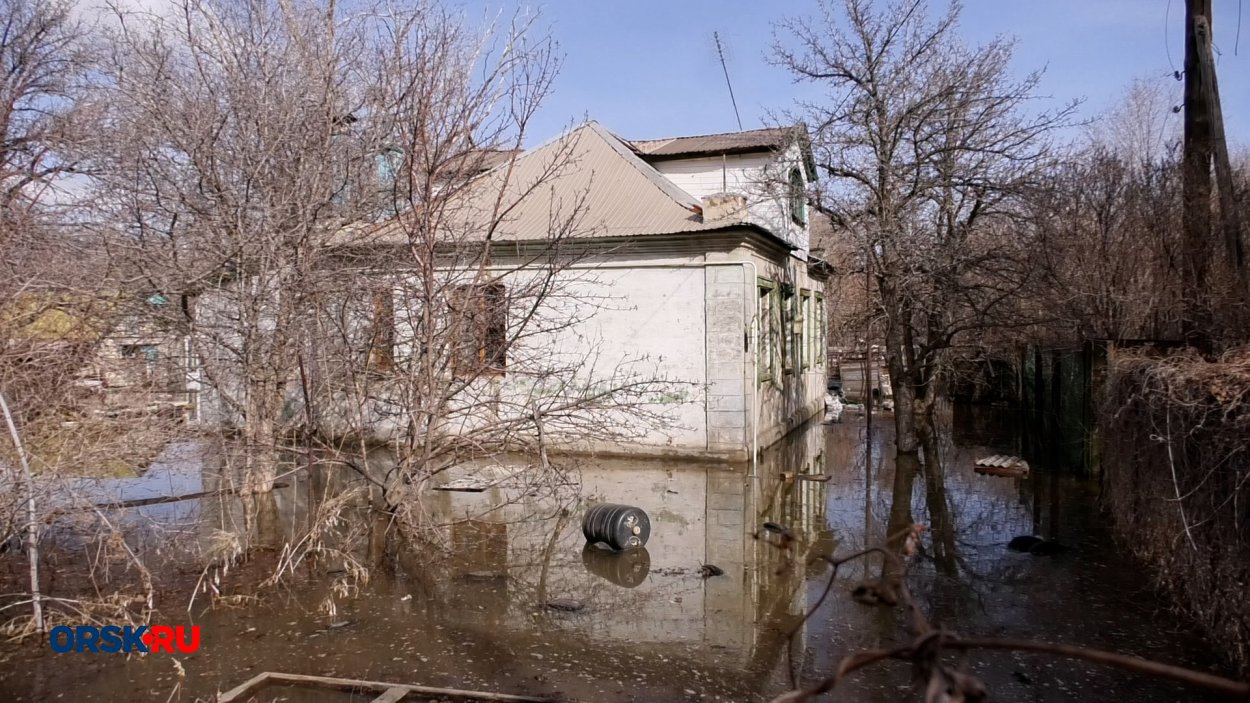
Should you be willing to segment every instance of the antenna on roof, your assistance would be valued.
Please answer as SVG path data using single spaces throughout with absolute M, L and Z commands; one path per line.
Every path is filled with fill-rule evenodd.
M 743 129 L 741 121 L 728 72 L 722 47 L 718 33 L 714 31 L 713 35 L 719 57 L 725 77 L 739 130 Z

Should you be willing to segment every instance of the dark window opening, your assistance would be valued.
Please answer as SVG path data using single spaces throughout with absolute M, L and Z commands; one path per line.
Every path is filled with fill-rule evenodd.
M 392 291 L 388 287 L 373 292 L 372 299 L 373 311 L 368 350 L 368 367 L 375 370 L 387 370 L 393 368 L 395 361 L 394 353 L 395 339 L 395 315 Z
M 807 222 L 807 205 L 804 178 L 801 170 L 797 168 L 790 171 L 789 184 L 789 192 L 791 216 L 793 221 L 797 224 L 805 226 Z
M 470 374 L 486 372 L 501 373 L 506 369 L 508 340 L 507 335 L 507 298 L 505 285 L 497 283 L 454 286 L 448 299 L 451 317 L 453 371 L 459 374 Z

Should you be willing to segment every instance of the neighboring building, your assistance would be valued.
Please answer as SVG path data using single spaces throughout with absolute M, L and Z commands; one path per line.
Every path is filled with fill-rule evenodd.
M 132 411 L 169 410 L 194 418 L 197 406 L 198 374 L 190 364 L 190 337 L 166 322 L 168 300 L 156 294 L 125 302 L 117 295 L 96 298 L 66 294 L 33 294 L 22 297 L 0 318 L 0 335 L 9 360 L 22 366 L 14 371 L 37 392 L 41 374 L 45 389 L 72 379 L 84 408 L 105 414 Z
M 825 386 L 824 265 L 810 254 L 806 190 L 816 176 L 804 127 L 655 140 L 628 141 L 591 122 L 483 173 L 456 202 L 450 218 L 463 216 L 462 229 L 468 232 L 476 214 L 509 203 L 508 216 L 491 228 L 489 269 L 499 275 L 487 288 L 487 331 L 475 351 L 479 361 L 499 366 L 496 394 L 525 394 L 511 361 L 522 342 L 507 343 L 508 310 L 498 306 L 552 236 L 553 222 L 575 205 L 580 210 L 576 232 L 563 232 L 562 254 L 577 262 L 568 267 L 570 288 L 561 301 L 574 324 L 523 343 L 549 352 L 553 363 L 580 357 L 596 361 L 585 382 L 607 381 L 619 364 L 644 358 L 654 376 L 672 382 L 673 393 L 652 402 L 665 421 L 638 427 L 630 443 L 584 442 L 573 435 L 553 440 L 567 449 L 588 452 L 710 457 L 743 462 L 822 410 Z M 342 249 L 364 257 L 405 242 L 396 225 L 355 229 L 335 240 Z M 400 362 L 412 352 L 404 347 L 403 281 L 386 305 L 388 356 Z M 403 430 L 382 412 L 373 431 L 385 437 Z M 553 176 L 552 165 L 566 159 L 570 165 Z
M 173 316 L 166 308 L 176 304 L 159 294 L 153 294 L 116 313 L 114 324 L 100 339 L 93 358 L 81 374 L 80 384 L 98 388 L 103 392 L 106 408 L 119 409 L 125 407 L 176 410 L 192 421 L 198 417 L 200 380 L 189 336 L 167 321 Z

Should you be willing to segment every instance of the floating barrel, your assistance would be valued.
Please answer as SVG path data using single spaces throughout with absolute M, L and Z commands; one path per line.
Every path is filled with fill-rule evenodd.
M 582 551 L 582 562 L 588 572 L 605 579 L 616 585 L 626 588 L 634 588 L 643 582 L 649 574 L 650 562 L 649 554 L 644 546 L 621 552 L 616 552 L 595 544 L 587 544 Z
M 604 543 L 614 550 L 619 551 L 644 546 L 649 538 L 650 528 L 649 518 L 643 510 L 632 506 L 605 503 L 593 506 L 585 514 L 582 526 L 584 536 L 589 544 Z

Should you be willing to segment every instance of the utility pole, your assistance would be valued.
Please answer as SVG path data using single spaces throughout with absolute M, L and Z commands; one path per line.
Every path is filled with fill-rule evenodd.
M 1211 253 L 1211 170 L 1213 135 L 1212 107 L 1204 90 L 1203 41 L 1210 41 L 1211 0 L 1186 0 L 1184 78 L 1183 180 L 1182 281 L 1182 333 L 1186 344 L 1205 350 L 1210 348 L 1211 313 L 1207 292 Z M 1207 28 L 1204 38 L 1199 31 L 1201 23 Z
M 1213 37 L 1209 17 L 1205 19 L 1199 16 L 1195 21 L 1196 44 L 1199 50 L 1200 86 L 1204 100 L 1210 109 L 1214 167 L 1220 207 L 1220 224 L 1228 272 L 1231 276 L 1231 284 L 1244 294 L 1250 286 L 1241 234 L 1241 221 L 1233 179 L 1224 125 L 1212 44 Z

